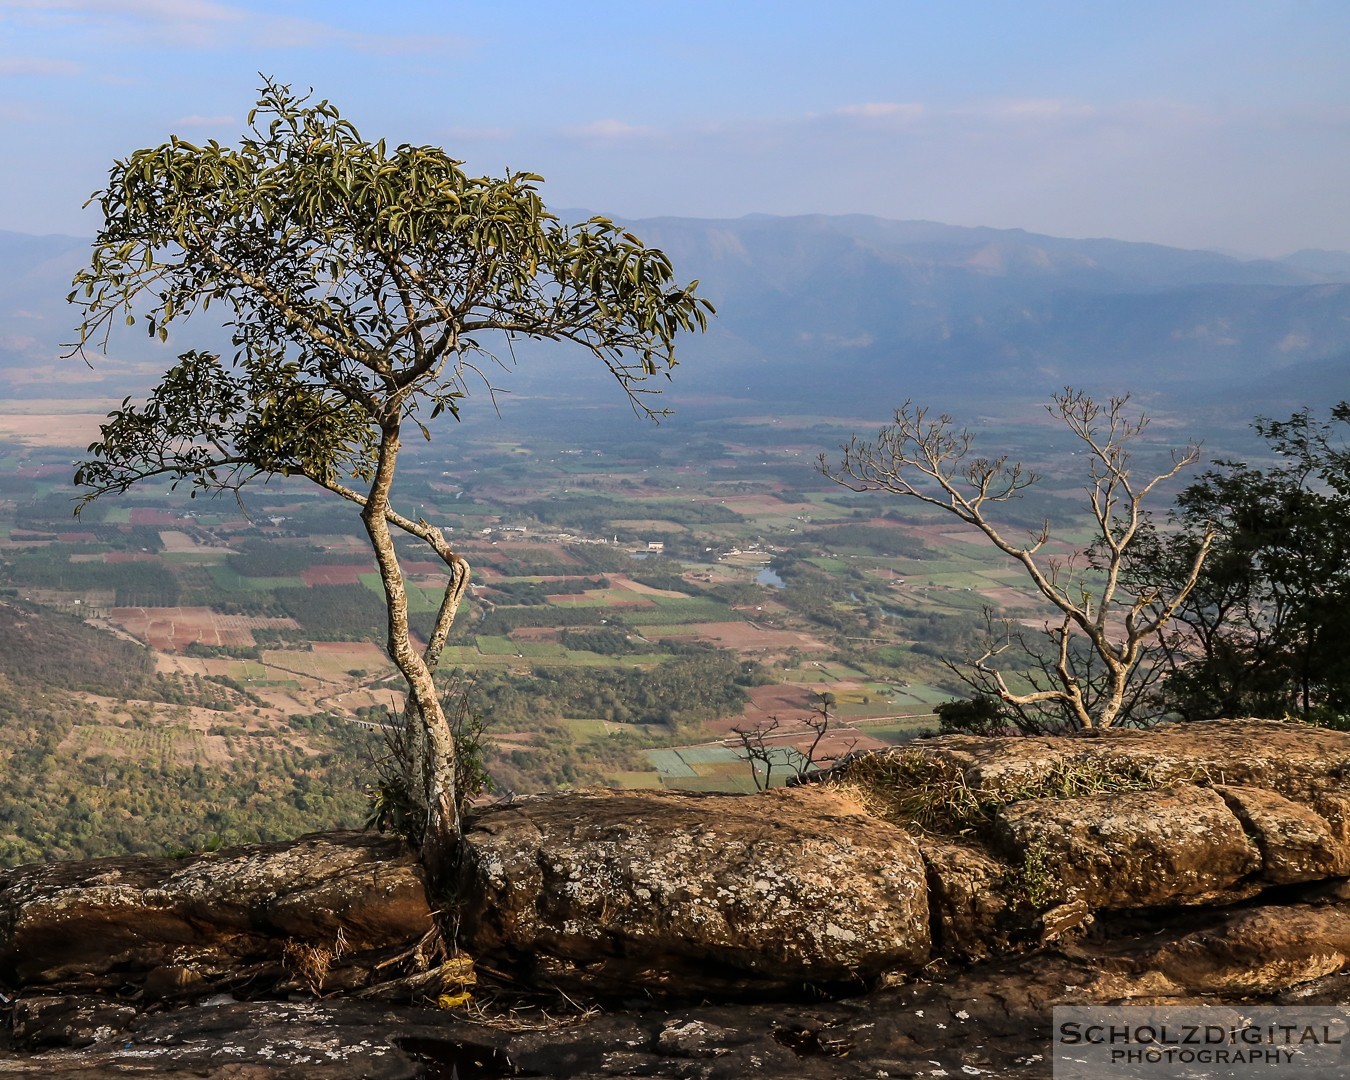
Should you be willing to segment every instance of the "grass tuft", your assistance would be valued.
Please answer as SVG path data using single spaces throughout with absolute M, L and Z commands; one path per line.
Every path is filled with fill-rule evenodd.
M 850 761 L 837 777 L 825 781 L 856 797 L 870 814 L 896 824 L 936 833 L 955 835 L 988 827 L 1000 806 L 1033 799 L 1067 799 L 1113 793 L 1157 789 L 1165 780 L 1151 768 L 1133 761 L 1094 757 L 1087 757 L 1054 763 L 1044 775 L 994 790 L 971 786 L 963 769 L 951 761 L 916 749 L 862 755 Z

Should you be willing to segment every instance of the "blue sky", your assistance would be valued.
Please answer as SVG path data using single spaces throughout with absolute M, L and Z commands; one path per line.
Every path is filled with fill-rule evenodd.
M 79 205 L 100 183 L 112 159 L 176 133 L 194 141 L 236 139 L 263 72 L 333 100 L 367 137 L 441 144 L 479 173 L 525 168 L 543 174 L 550 206 L 591 208 L 626 217 L 854 212 L 1278 255 L 1306 247 L 1350 249 L 1350 63 L 1350 5 L 1343 0 L 1179 0 L 1117 4 L 914 0 L 537 2 L 233 0 L 0 0 L 0 139 L 8 152 L 0 177 L 0 229 L 91 234 L 97 223 Z

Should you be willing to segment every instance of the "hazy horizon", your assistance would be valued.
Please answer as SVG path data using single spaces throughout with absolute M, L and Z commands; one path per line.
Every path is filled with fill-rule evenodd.
M 549 205 L 594 207 L 627 218 L 853 213 L 1028 231 L 1066 238 L 1108 238 L 1277 258 L 1302 249 L 1350 250 L 1350 217 L 1342 210 L 1350 169 L 1350 76 L 1341 57 L 1350 8 L 1331 2 L 1136 4 L 1126 8 L 981 2 L 935 7 L 849 0 L 824 7 L 803 2 L 669 5 L 593 2 L 575 10 L 530 1 L 504 8 L 475 0 L 448 6 L 409 0 L 374 7 L 345 2 L 231 0 L 0 0 L 0 131 L 15 163 L 0 176 L 0 230 L 91 235 L 98 221 L 80 205 L 101 184 L 113 159 L 176 134 L 194 141 L 236 142 L 263 72 L 332 100 L 369 138 L 442 144 L 476 173 L 523 169 L 542 173 Z

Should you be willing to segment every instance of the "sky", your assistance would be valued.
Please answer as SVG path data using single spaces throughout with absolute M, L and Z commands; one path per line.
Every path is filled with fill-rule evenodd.
M 1350 249 L 1350 4 L 1342 0 L 1134 0 L 1129 3 L 929 0 L 622 0 L 383 0 L 0 0 L 0 230 L 93 235 L 98 219 L 80 205 L 102 184 L 112 160 L 169 138 L 237 142 L 263 74 L 331 100 L 368 138 L 442 145 L 476 175 L 521 169 L 543 174 L 546 203 L 631 218 L 854 213 L 1216 249 L 1251 256 L 1279 256 L 1304 248 Z

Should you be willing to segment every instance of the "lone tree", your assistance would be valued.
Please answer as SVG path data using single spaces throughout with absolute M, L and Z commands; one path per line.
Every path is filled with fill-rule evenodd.
M 72 354 L 107 345 L 109 328 L 121 318 L 166 339 L 170 324 L 218 304 L 226 312 L 235 351 L 228 362 L 209 352 L 183 352 L 145 402 L 112 411 L 75 477 L 89 491 L 82 503 L 157 476 L 210 492 L 234 491 L 257 479 L 300 475 L 354 505 L 373 549 L 387 602 L 387 649 L 407 684 L 411 762 L 406 787 L 424 817 L 422 859 L 435 872 L 459 831 L 454 742 L 433 676 L 471 570 L 437 526 L 396 509 L 394 481 L 402 440 L 409 427 L 430 440 L 430 423 L 445 413 L 458 419 L 468 376 L 514 339 L 573 341 L 605 365 L 639 413 L 651 416 L 644 379 L 675 366 L 674 341 L 679 332 L 704 328 L 711 305 L 689 285 L 676 284 L 669 259 L 603 217 L 568 226 L 544 209 L 535 174 L 509 172 L 502 178 L 472 178 L 440 148 L 367 142 L 334 108 L 267 79 L 238 148 L 193 145 L 177 138 L 114 163 L 105 189 L 93 195 L 105 217 L 88 268 L 77 274 L 70 299 L 84 309 Z M 446 567 L 448 580 L 430 638 L 419 651 L 410 638 L 406 586 L 392 538 L 395 529 L 426 543 Z
M 994 662 L 1021 638 L 1010 624 L 974 662 L 973 684 L 1025 716 L 1040 712 L 1059 718 L 1057 724 L 1026 720 L 1024 727 L 1102 728 L 1128 718 L 1132 683 L 1147 647 L 1195 587 L 1213 540 L 1213 530 L 1202 531 L 1180 575 L 1167 586 L 1139 583 L 1127 589 L 1124 579 L 1132 549 L 1148 521 L 1142 504 L 1156 488 L 1198 460 L 1198 445 L 1172 451 L 1170 467 L 1141 483 L 1133 477 L 1130 446 L 1146 429 L 1148 418 L 1127 413 L 1128 398 L 1113 398 L 1103 405 L 1082 392 L 1066 389 L 1046 407 L 1078 440 L 1089 465 L 1086 492 L 1094 526 L 1093 544 L 1073 557 L 1050 553 L 1050 522 L 1022 540 L 990 519 L 991 509 L 1016 497 L 1039 478 L 1020 463 L 974 456 L 972 432 L 954 427 L 953 420 L 907 403 L 895 412 L 895 420 L 869 442 L 855 437 L 843 447 L 843 460 L 833 469 L 822 454 L 819 467 L 826 476 L 855 491 L 884 491 L 938 507 L 978 530 L 999 550 L 1019 563 L 1040 595 L 1055 608 L 1058 615 L 1044 626 L 1051 648 L 1033 672 L 1021 672 L 1032 689 L 1015 690 Z

